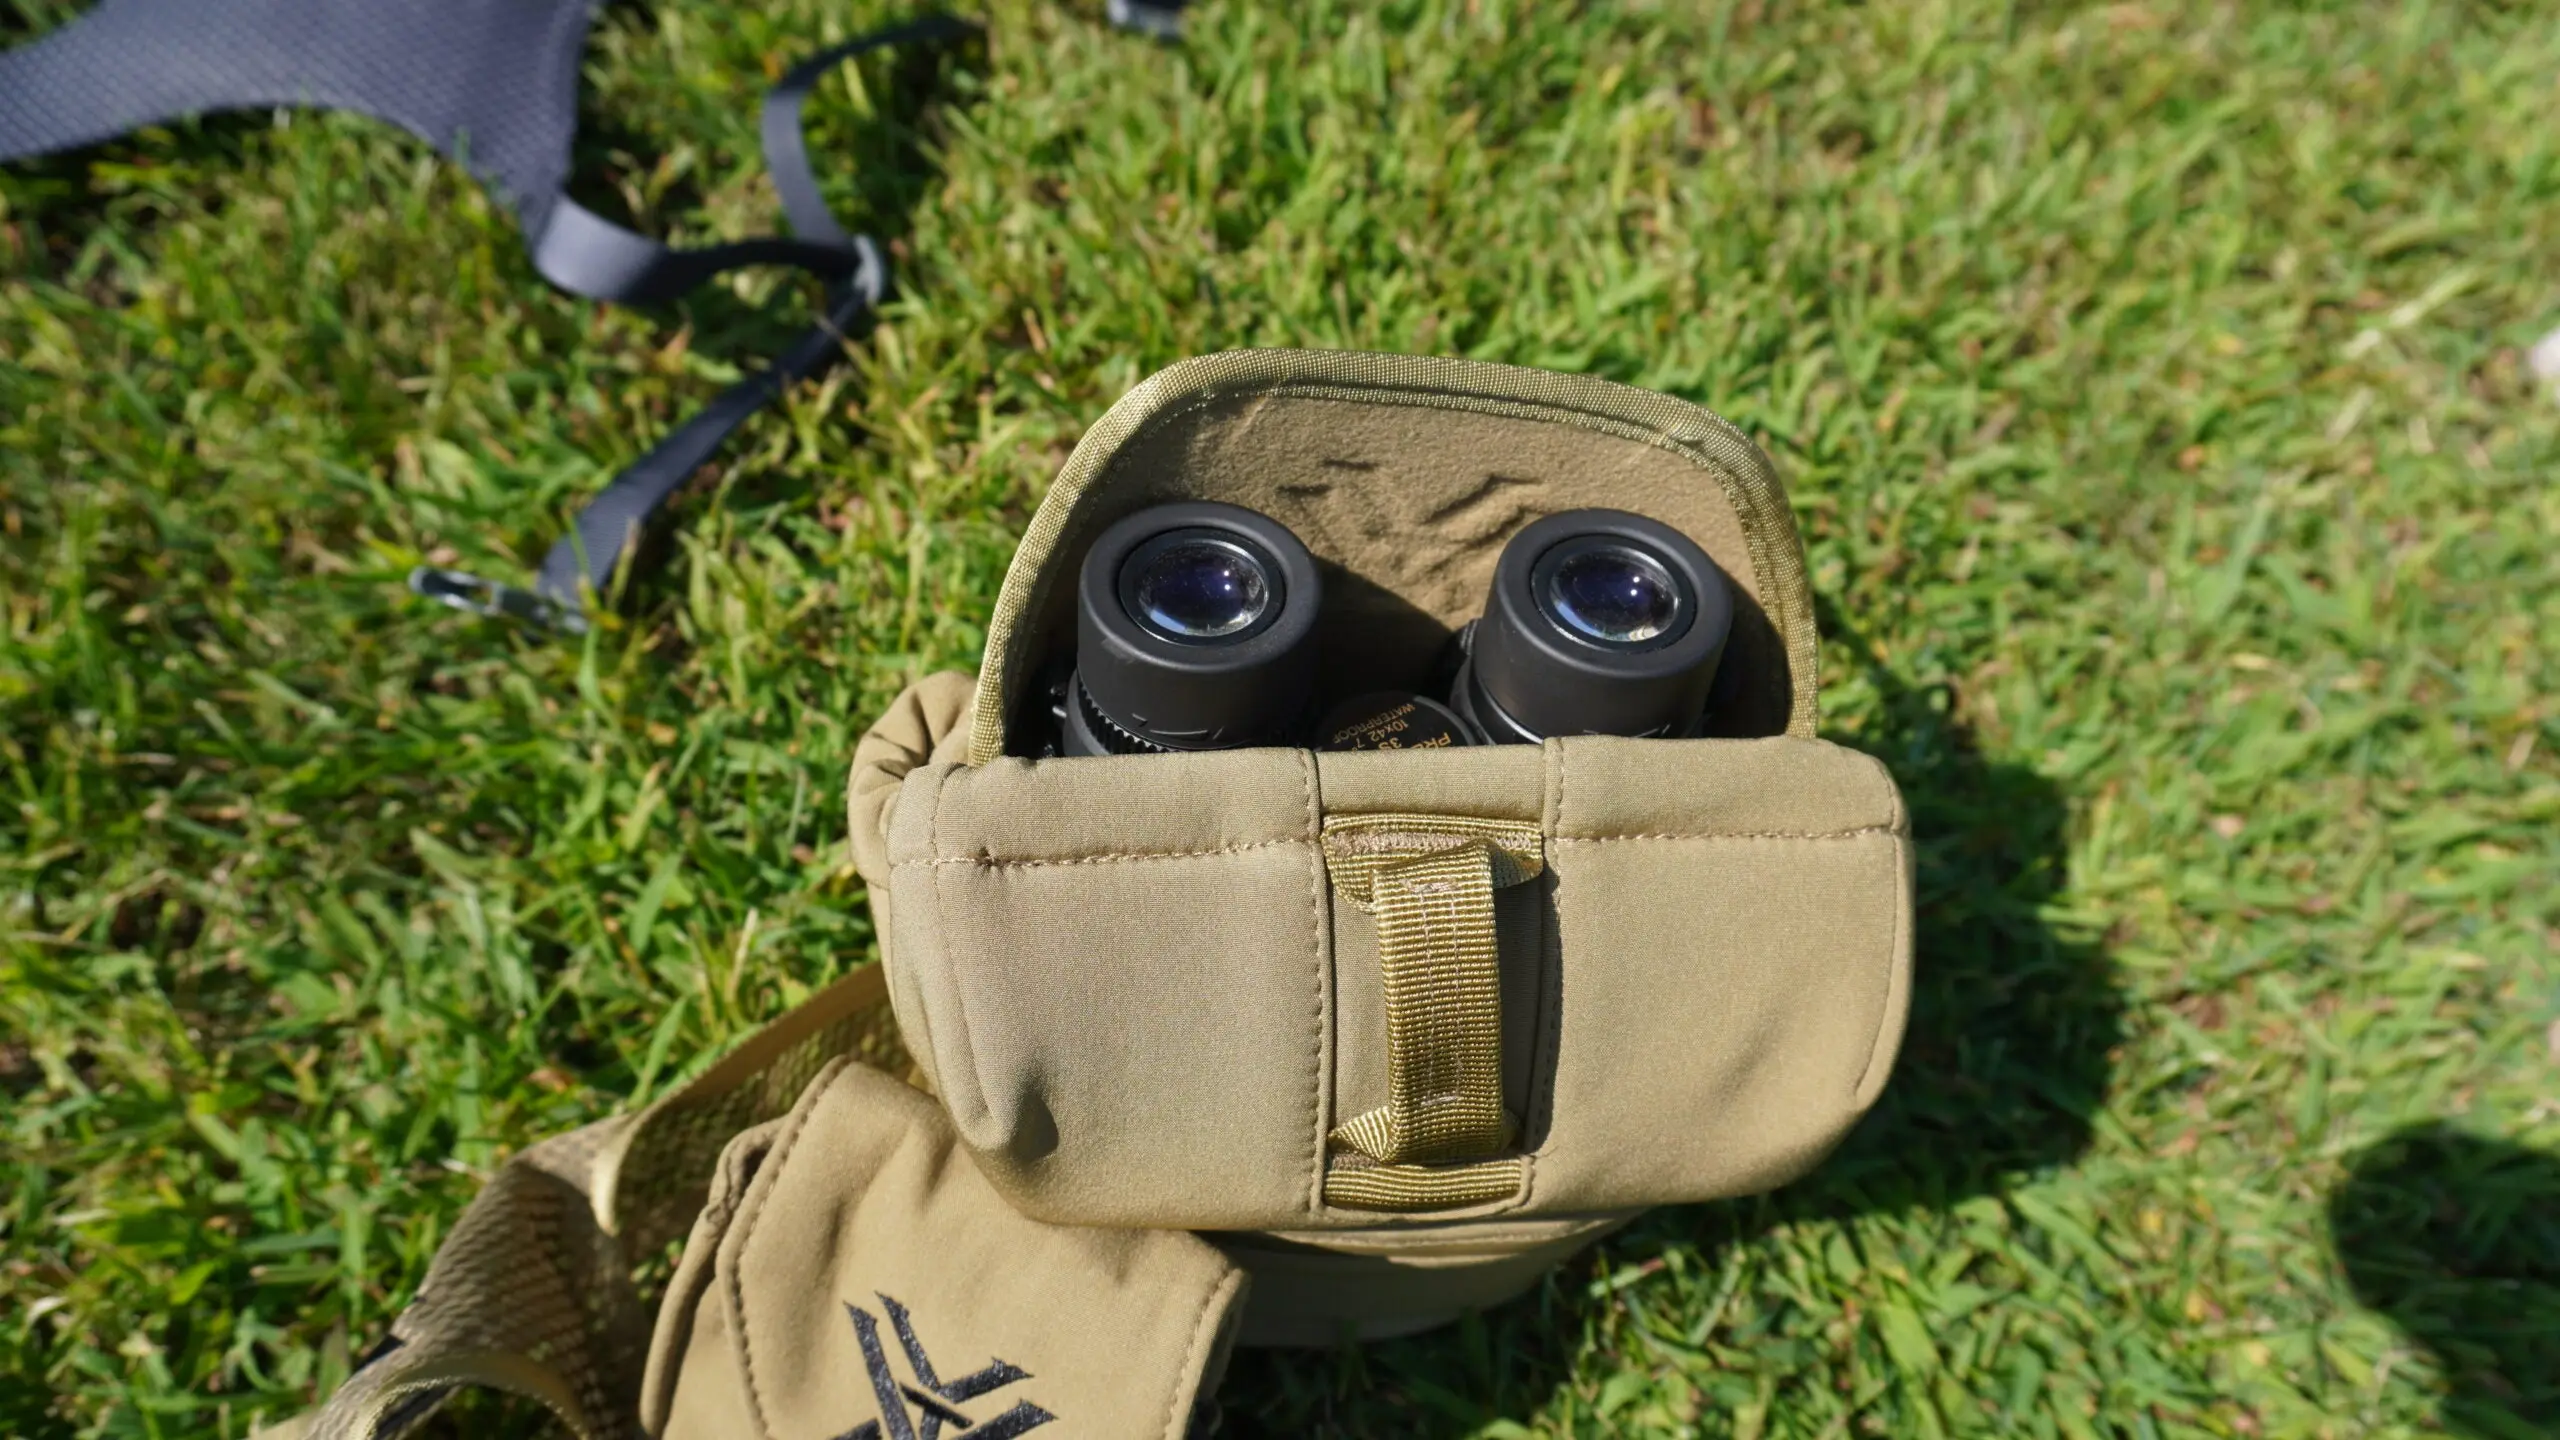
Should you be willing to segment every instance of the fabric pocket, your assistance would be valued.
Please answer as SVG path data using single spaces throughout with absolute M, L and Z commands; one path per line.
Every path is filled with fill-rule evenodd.
M 643 1426 L 661 1440 L 941 1433 L 946 1429 L 1006 1437 L 1039 1432 L 1183 1439 L 1222 1371 L 1242 1313 L 1246 1276 L 1207 1242 L 1181 1233 L 1050 1226 L 1015 1213 L 956 1152 L 950 1129 L 929 1096 L 849 1060 L 821 1074 L 786 1118 L 740 1135 L 729 1149 L 661 1312 L 644 1392 Z
M 1910 977 L 1910 853 L 1900 797 L 1877 761 L 1818 739 L 1644 741 L 1578 736 L 1538 747 L 1340 754 L 1277 750 L 913 767 L 900 776 L 873 851 L 894 1004 L 909 1044 L 989 1178 L 1025 1213 L 1071 1223 L 1301 1231 L 1370 1226 L 1396 1214 L 1564 1216 L 1747 1193 L 1785 1182 L 1824 1156 L 1881 1090 L 1905 1024 Z M 1413 893 L 1400 913 L 1363 877 L 1374 862 Z M 1491 1006 L 1447 997 L 1489 991 Z

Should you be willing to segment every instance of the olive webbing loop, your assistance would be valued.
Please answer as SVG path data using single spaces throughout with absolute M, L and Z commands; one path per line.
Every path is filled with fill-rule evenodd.
M 1516 1190 L 1525 1169 L 1516 1157 L 1484 1166 L 1513 1140 L 1513 1123 L 1505 1107 L 1501 1060 L 1502 1003 L 1493 896 L 1496 888 L 1532 877 L 1542 868 L 1541 838 L 1535 825 L 1462 816 L 1337 816 L 1324 827 L 1328 867 L 1338 891 L 1376 917 L 1386 1002 L 1388 1103 L 1336 1126 L 1329 1138 L 1340 1155 L 1325 1180 L 1327 1202 L 1366 1208 L 1437 1208 L 1499 1199 Z
M 1509 1156 L 1447 1166 L 1338 1164 L 1327 1171 L 1323 1192 L 1327 1204 L 1345 1208 L 1390 1211 L 1426 1211 L 1490 1204 L 1518 1197 L 1527 1175 L 1527 1160 L 1520 1156 Z

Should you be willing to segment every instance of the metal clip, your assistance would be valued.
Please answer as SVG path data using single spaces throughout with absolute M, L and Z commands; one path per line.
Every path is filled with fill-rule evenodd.
M 465 572 L 422 566 L 415 568 L 408 579 L 409 588 L 419 596 L 480 616 L 513 620 L 539 630 L 567 635 L 584 635 L 590 624 L 581 610 L 530 590 L 489 580 Z
M 1183 12 L 1189 0 L 1107 0 L 1106 10 L 1109 21 L 1119 28 L 1162 41 L 1178 41 L 1182 38 Z

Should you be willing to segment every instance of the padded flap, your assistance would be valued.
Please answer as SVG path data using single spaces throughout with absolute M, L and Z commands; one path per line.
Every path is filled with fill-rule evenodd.
M 1504 1063 L 1526 1163 L 1520 1191 L 1483 1211 L 1558 1215 L 1709 1198 L 1781 1184 L 1825 1154 L 1879 1091 L 1902 1031 L 1909 973 L 1909 856 L 1900 797 L 1874 759 L 1813 739 L 1657 741 L 1578 737 L 1527 748 L 1316 755 L 1293 749 L 921 767 L 906 776 L 887 822 L 888 949 L 902 1028 L 988 1176 L 1028 1213 L 1057 1221 L 1215 1229 L 1303 1229 L 1376 1224 L 1377 1214 L 1324 1204 L 1329 1130 L 1384 1100 L 1378 940 L 1372 918 L 1333 893 L 1322 842 L 1326 817 L 1379 812 L 1535 821 L 1547 863 L 1501 914 Z
M 1183 1438 L 1199 1399 L 1213 1391 L 1239 1316 L 1245 1277 L 1205 1241 L 1175 1233 L 1048 1226 L 1014 1213 L 955 1152 L 948 1127 L 930 1099 L 861 1065 L 845 1064 L 818 1079 L 786 1120 L 742 1136 L 723 1159 L 722 1179 L 690 1240 L 653 1344 L 647 1425 L 662 1440 L 792 1440 L 831 1435 L 916 1436 L 946 1431 Z

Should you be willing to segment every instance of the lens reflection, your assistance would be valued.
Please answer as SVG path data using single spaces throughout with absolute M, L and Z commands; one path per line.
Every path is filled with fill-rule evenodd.
M 1612 645 L 1640 644 L 1662 636 L 1678 617 L 1680 598 L 1674 579 L 1660 562 L 1630 547 L 1612 545 L 1585 550 L 1567 557 L 1549 573 L 1541 599 L 1546 609 L 1569 630 L 1589 640 Z
M 1248 629 L 1263 617 L 1271 602 L 1271 582 L 1256 559 L 1236 544 L 1207 538 L 1188 538 L 1175 541 L 1145 559 L 1132 594 L 1136 618 L 1169 638 L 1190 641 L 1218 640 Z

